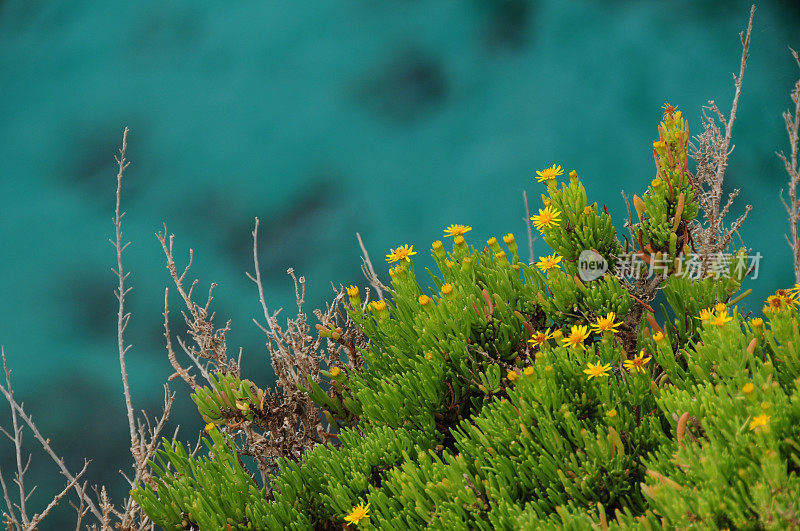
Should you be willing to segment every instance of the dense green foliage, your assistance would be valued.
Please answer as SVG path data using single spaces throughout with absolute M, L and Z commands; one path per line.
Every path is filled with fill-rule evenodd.
M 343 364 L 329 368 L 326 381 L 309 381 L 306 391 L 323 409 L 332 429 L 338 430 L 338 444 L 319 445 L 296 461 L 284 460 L 265 486 L 258 485 L 237 454 L 230 415 L 239 414 L 244 423 L 263 413 L 263 391 L 226 375 L 192 395 L 208 424 L 207 453 L 192 457 L 181 442 L 167 442 L 153 467 L 153 480 L 132 491 L 135 499 L 156 523 L 167 529 L 337 529 L 349 522 L 388 530 L 427 527 L 442 529 L 588 528 L 592 527 L 784 529 L 800 525 L 800 324 L 793 291 L 771 296 L 763 321 L 740 315 L 735 304 L 744 273 L 734 262 L 697 280 L 681 274 L 682 264 L 693 258 L 690 237 L 698 208 L 686 169 L 688 132 L 680 113 L 669 107 L 654 145 L 659 176 L 634 203 L 640 220 L 631 226 L 632 241 L 620 242 L 607 212 L 588 202 L 584 185 L 574 172 L 558 187 L 556 166 L 539 172 L 548 192 L 535 224 L 555 253 L 532 265 L 522 263 L 514 236 L 504 236 L 505 250 L 493 237 L 484 249 L 470 246 L 463 236 L 469 227 L 452 226 L 446 232 L 455 237 L 450 251 L 436 241 L 431 252 L 439 270 L 421 283 L 407 248 L 394 249 L 390 298 L 364 304 L 357 288 L 349 288 L 349 316 L 370 340 L 362 370 Z M 610 265 L 598 279 L 581 280 L 579 255 L 591 249 Z M 634 251 L 644 264 L 639 278 L 626 278 L 615 259 L 624 250 Z M 663 302 L 657 312 L 648 304 L 658 291 Z

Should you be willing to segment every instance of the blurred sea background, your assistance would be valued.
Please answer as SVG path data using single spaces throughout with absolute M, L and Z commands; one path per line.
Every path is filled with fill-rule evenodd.
M 290 267 L 307 279 L 307 309 L 323 306 L 332 294 L 331 283 L 366 285 L 360 271 L 359 231 L 382 279 L 389 277 L 383 257 L 396 244 L 414 244 L 419 264 L 430 265 L 428 249 L 447 224 L 462 223 L 474 227 L 467 240 L 476 245 L 511 231 L 523 242 L 527 231 L 521 192 L 528 191 L 532 209 L 541 205 L 534 171 L 556 163 L 579 173 L 593 199 L 609 206 L 621 235 L 625 206 L 619 190 L 641 194 L 654 175 L 652 145 L 665 101 L 679 106 L 696 134 L 703 105 L 712 98 L 728 113 L 741 51 L 738 35 L 746 23 L 750 3 L 730 0 L 652 1 L 407 0 L 207 3 L 186 0 L 113 2 L 0 0 L 0 243 L 0 338 L 12 369 L 16 394 L 74 471 L 90 456 L 89 483 L 106 483 L 118 501 L 127 490 L 118 470 L 129 471 L 128 439 L 116 345 L 115 256 L 111 244 L 117 152 L 125 125 L 131 128 L 123 196 L 129 277 L 129 367 L 134 406 L 155 415 L 160 411 L 163 381 L 173 372 L 165 356 L 162 318 L 164 289 L 170 282 L 156 233 L 164 222 L 175 235 L 179 269 L 192 247 L 199 294 L 217 281 L 215 308 L 219 325 L 230 317 L 229 353 L 242 348 L 244 374 L 263 387 L 273 379 L 262 336 L 251 319 L 260 315 L 256 290 L 244 273 L 252 270 L 251 232 L 255 216 L 261 218 L 261 261 L 269 305 L 294 316 L 294 290 L 286 271 Z M 758 312 L 768 292 L 793 284 L 791 254 L 783 237 L 788 225 L 778 194 L 787 177 L 775 152 L 789 148 L 781 113 L 790 106 L 789 90 L 800 74 L 787 48 L 800 49 L 800 4 L 793 1 L 759 1 L 748 68 L 745 74 L 727 186 L 741 189 L 734 217 L 748 204 L 755 206 L 741 233 L 744 243 L 764 256 L 746 308 Z M 63 483 L 56 469 L 28 434 L 26 447 L 35 453 L 27 484 L 41 484 L 31 503 L 36 511 Z M 172 425 L 181 424 L 181 439 L 194 441 L 202 425 L 182 380 L 170 383 L 178 395 Z M 74 524 L 74 512 L 65 501 L 42 529 L 61 529 Z M 0 465 L 8 483 L 14 468 L 12 444 L 0 441 Z M 182 331 L 179 300 L 171 298 L 173 332 Z M 549 252 L 544 242 L 535 241 L 536 256 Z M 0 424 L 10 428 L 7 406 Z

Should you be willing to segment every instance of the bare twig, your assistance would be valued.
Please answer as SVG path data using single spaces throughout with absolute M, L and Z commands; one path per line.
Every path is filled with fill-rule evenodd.
M 779 155 L 789 176 L 788 190 L 789 194 L 789 204 L 783 199 L 783 191 L 781 191 L 781 200 L 788 213 L 791 237 L 785 236 L 792 251 L 794 264 L 795 282 L 800 284 L 800 237 L 798 233 L 798 221 L 800 217 L 800 201 L 797 194 L 797 187 L 800 180 L 800 169 L 798 165 L 798 134 L 800 127 L 800 78 L 794 86 L 790 96 L 795 105 L 794 113 L 787 110 L 783 114 L 786 129 L 789 139 L 789 158 L 782 151 Z M 800 58 L 795 50 L 790 49 L 796 62 L 800 68 Z
M 36 529 L 40 522 L 45 518 L 46 518 L 53 508 L 57 506 L 61 499 L 71 490 L 75 487 L 78 481 L 85 473 L 89 465 L 90 461 L 84 459 L 84 465 L 80 472 L 77 473 L 67 484 L 62 491 L 55 495 L 51 501 L 40 514 L 35 515 L 31 520 L 30 525 L 31 530 Z
M 739 34 L 742 47 L 739 75 L 734 74 L 734 96 L 728 119 L 724 116 L 714 101 L 710 100 L 703 111 L 703 132 L 696 136 L 690 147 L 692 158 L 697 162 L 696 175 L 689 174 L 690 181 L 694 189 L 700 208 L 704 215 L 704 222 L 696 222 L 692 229 L 693 240 L 703 265 L 703 272 L 707 271 L 709 257 L 717 255 L 726 249 L 731 242 L 733 236 L 744 222 L 753 206 L 747 204 L 744 214 L 740 215 L 731 225 L 726 227 L 724 219 L 740 190 L 735 190 L 729 194 L 726 204 L 722 207 L 723 186 L 725 173 L 728 166 L 729 157 L 735 147 L 731 143 L 733 126 L 736 118 L 743 79 L 749 52 L 755 8 L 754 4 L 750 10 L 749 18 L 746 30 Z
M 123 268 L 122 254 L 131 242 L 122 243 L 122 222 L 125 212 L 120 212 L 122 182 L 125 170 L 130 163 L 126 160 L 127 138 L 129 130 L 126 126 L 123 133 L 122 147 L 115 159 L 118 165 L 115 214 L 114 222 L 115 230 L 115 239 L 110 241 L 116 250 L 117 268 L 112 270 L 118 278 L 118 286 L 115 291 L 115 295 L 118 301 L 117 332 L 119 359 L 127 417 L 128 419 L 131 448 L 138 444 L 135 426 L 135 417 L 132 404 L 126 364 L 126 354 L 131 346 L 125 345 L 124 332 L 129 322 L 131 314 L 126 312 L 124 306 L 126 294 L 133 288 L 125 288 L 125 281 L 130 273 L 126 273 Z
M 370 260 L 369 255 L 359 233 L 356 233 L 357 238 L 362 254 L 362 271 L 370 284 L 370 285 L 374 287 L 380 300 L 384 300 L 384 296 L 383 291 L 389 289 L 383 284 L 382 284 L 377 275 Z
M 10 382 L 10 372 L 7 367 L 4 350 L 0 347 L 0 355 L 2 356 L 6 378 L 6 386 L 0 384 L 0 393 L 2 393 L 14 412 L 31 431 L 44 450 L 57 466 L 61 472 L 73 486 L 73 488 L 84 501 L 94 515 L 98 520 L 102 520 L 102 515 L 93 500 L 83 491 L 79 487 L 76 481 L 76 476 L 71 473 L 67 468 L 62 458 L 57 455 L 52 448 L 47 438 L 43 437 L 32 418 L 24 410 L 14 397 Z
M 191 347 L 192 358 L 208 360 L 208 365 L 202 369 L 208 372 L 215 370 L 238 377 L 240 373 L 239 368 L 235 360 L 229 360 L 227 356 L 226 336 L 230 329 L 231 322 L 229 319 L 224 327 L 217 329 L 214 325 L 215 314 L 211 312 L 210 307 L 213 300 L 213 294 L 216 284 L 212 283 L 209 288 L 206 303 L 202 306 L 193 300 L 194 289 L 199 281 L 194 279 L 187 291 L 184 281 L 193 262 L 193 251 L 189 249 L 189 260 L 182 273 L 178 274 L 174 259 L 173 247 L 174 243 L 174 235 L 167 233 L 166 224 L 163 231 L 156 234 L 167 259 L 166 265 L 178 293 L 183 301 L 188 313 L 183 312 L 184 319 L 187 325 L 189 333 L 197 347 Z M 175 369 L 180 374 L 182 370 Z

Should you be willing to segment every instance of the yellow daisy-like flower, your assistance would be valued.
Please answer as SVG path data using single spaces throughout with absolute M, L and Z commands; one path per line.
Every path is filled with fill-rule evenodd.
M 631 360 L 625 360 L 623 363 L 624 367 L 630 372 L 634 372 L 645 373 L 645 367 L 652 357 L 650 356 L 645 357 L 644 355 L 645 353 L 643 349 L 638 355 Z
M 602 365 L 601 363 L 591 364 L 593 363 L 587 363 L 588 368 L 583 370 L 584 373 L 588 375 L 587 380 L 591 380 L 592 378 L 603 377 L 607 377 L 608 373 L 611 369 L 611 365 L 609 364 Z
M 365 507 L 363 502 L 355 506 L 349 514 L 344 517 L 344 519 L 347 523 L 347 526 L 354 524 L 358 525 L 361 521 L 369 517 L 369 511 L 370 505 L 368 502 Z
M 441 293 L 444 295 L 448 295 L 452 293 L 453 291 L 453 287 L 450 283 L 446 283 L 442 285 L 441 289 Z
M 359 289 L 356 285 L 351 285 L 345 289 L 349 297 L 358 297 L 359 295 Z
M 444 233 L 446 237 L 463 235 L 463 234 L 472 230 L 473 227 L 459 224 L 454 224 L 444 229 Z
M 585 325 L 572 325 L 569 336 L 565 337 L 561 340 L 564 344 L 564 346 L 579 348 L 585 350 L 585 346 L 583 343 L 589 336 L 588 327 Z
M 512 370 L 507 373 L 507 377 L 509 381 L 516 381 L 518 378 L 518 373 Z
M 403 245 L 391 250 L 389 254 L 386 255 L 386 261 L 391 263 L 403 260 L 410 262 L 410 256 L 417 254 L 413 249 L 413 245 Z
M 766 414 L 762 414 L 753 418 L 750 423 L 749 428 L 752 431 L 759 430 L 768 426 L 771 418 L 771 416 Z
M 508 235 L 503 236 L 503 240 L 507 245 L 511 245 L 515 243 L 515 239 L 513 234 L 511 233 L 506 234 Z
M 206 432 L 210 434 L 212 431 L 216 429 L 216 425 L 215 424 L 210 422 L 211 423 L 206 424 L 205 429 Z
M 727 305 L 724 303 L 719 302 L 721 303 L 717 303 L 714 307 L 714 312 L 718 313 L 727 312 Z
M 544 228 L 550 228 L 559 226 L 561 212 L 556 209 L 550 204 L 543 209 L 539 209 L 539 214 L 529 218 L 533 221 L 533 225 L 542 232 Z
M 652 339 L 657 342 L 660 342 L 664 340 L 664 335 L 662 332 L 658 331 L 652 335 Z
M 752 319 L 751 324 L 753 327 L 758 328 L 763 327 L 764 323 L 762 318 L 756 318 Z
M 329 370 L 331 377 L 336 378 L 341 374 L 341 369 L 338 367 L 334 367 Z
M 798 304 L 797 293 L 791 289 L 787 290 L 788 289 L 778 289 L 775 294 L 776 296 L 781 297 L 788 306 L 792 306 Z
M 540 171 L 536 171 L 537 177 L 536 176 L 537 182 L 544 182 L 549 180 L 554 179 L 558 176 L 563 174 L 563 171 L 560 165 L 553 164 L 553 167 L 546 168 Z
M 527 377 L 529 377 L 533 375 L 535 371 L 533 367 L 532 366 L 528 366 L 523 370 L 523 374 Z
M 699 316 L 695 317 L 698 319 L 702 321 L 709 321 L 713 317 L 713 313 L 711 309 L 709 308 L 710 309 L 705 309 L 701 310 Z
M 616 328 L 620 326 L 623 322 L 615 322 L 615 317 L 616 317 L 614 312 L 610 312 L 604 317 L 598 317 L 596 321 L 592 326 L 592 330 L 597 333 L 610 332 L 615 334 L 619 331 Z
M 748 395 L 754 391 L 755 387 L 753 383 L 749 382 L 742 387 L 742 392 L 747 395 Z
M 665 103 L 662 107 L 664 110 L 664 114 L 667 116 L 672 117 L 675 112 L 676 111 L 678 106 L 673 106 L 669 103 Z
M 727 314 L 727 311 L 723 311 L 716 314 L 714 314 L 711 320 L 711 324 L 718 326 L 724 326 L 728 322 L 730 322 L 733 318 Z
M 563 258 L 559 254 L 553 253 L 554 254 L 544 257 L 540 256 L 538 262 L 536 262 L 536 266 L 543 272 L 547 272 L 551 269 L 556 268 Z
M 426 295 L 422 294 L 424 295 L 419 296 L 418 301 L 420 305 L 425 306 L 429 304 L 431 299 Z
M 378 301 L 373 301 L 369 303 L 368 307 L 372 310 L 380 312 L 386 310 L 386 305 L 385 301 L 381 300 L 376 300 Z
M 536 331 L 528 341 L 530 343 L 536 346 L 540 346 L 546 342 L 549 339 L 553 337 L 553 335 L 550 330 L 548 327 L 545 331 Z

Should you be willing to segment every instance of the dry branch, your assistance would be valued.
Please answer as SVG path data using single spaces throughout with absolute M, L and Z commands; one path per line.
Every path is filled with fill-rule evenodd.
M 788 190 L 789 198 L 789 204 L 783 197 L 783 191 L 781 191 L 781 200 L 788 213 L 791 237 L 785 236 L 793 254 L 794 271 L 796 283 L 800 283 L 800 236 L 798 236 L 798 221 L 800 217 L 800 200 L 797 195 L 797 187 L 800 180 L 800 169 L 798 165 L 798 134 L 800 126 L 800 80 L 799 78 L 789 96 L 796 106 L 793 112 L 786 110 L 783 115 L 790 146 L 788 158 L 782 151 L 779 155 L 789 176 Z M 790 49 L 796 63 L 800 68 L 800 58 L 795 50 Z

